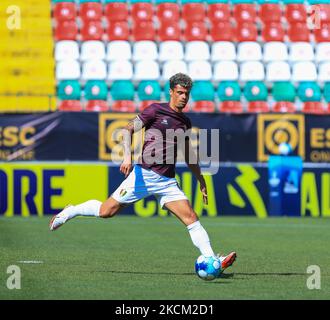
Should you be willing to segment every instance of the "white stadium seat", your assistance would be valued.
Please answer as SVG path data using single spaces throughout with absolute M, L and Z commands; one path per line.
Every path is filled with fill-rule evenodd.
M 266 81 L 270 82 L 283 81 L 290 81 L 291 79 L 291 75 L 290 66 L 287 62 L 281 61 L 272 61 L 274 62 L 269 62 L 266 67 Z
M 316 50 L 315 59 L 317 62 L 330 61 L 330 42 L 324 42 L 316 45 Z
M 159 43 L 159 61 L 164 62 L 164 61 L 175 60 L 183 60 L 184 56 L 184 52 L 182 43 L 178 41 L 164 41 Z
M 245 41 L 247 42 L 242 42 L 238 44 L 237 51 L 237 61 L 241 62 L 246 61 L 258 61 L 262 59 L 262 52 L 260 44 L 256 42 L 250 41 Z
M 140 61 L 135 64 L 134 79 L 139 81 L 140 80 L 157 80 L 160 76 L 159 64 L 155 61 L 151 61 L 143 60 L 144 61 Z
M 190 77 L 194 80 L 211 80 L 212 78 L 212 69 L 211 65 L 208 61 L 202 60 L 196 60 L 198 61 L 193 61 L 189 63 L 188 68 L 188 73 Z
M 243 62 L 240 66 L 240 75 L 239 80 L 242 81 L 263 81 L 265 77 L 264 67 L 263 63 L 256 61 L 249 61 L 247 62 Z
M 222 81 L 237 80 L 238 78 L 239 73 L 238 72 L 238 68 L 237 64 L 233 61 L 219 61 L 221 62 L 217 62 L 214 66 L 213 80 L 216 81 Z
M 226 41 L 219 41 L 213 43 L 211 49 L 211 61 L 214 62 L 226 60 L 235 60 L 236 58 L 236 52 L 234 43 Z
M 101 60 L 91 60 L 84 63 L 82 69 L 82 80 L 105 80 L 107 76 L 107 67 L 105 62 Z
M 80 65 L 78 61 L 76 60 L 66 60 L 64 61 L 59 61 L 56 65 L 56 79 L 59 80 L 76 80 L 80 78 L 81 74 Z
M 188 70 L 186 62 L 182 60 L 172 60 L 164 63 L 163 67 L 162 76 L 162 80 L 167 81 L 170 77 L 179 72 L 186 73 L 187 75 L 188 71 Z
M 133 57 L 132 57 L 134 61 L 149 60 L 157 60 L 158 58 L 158 52 L 156 43 L 152 41 L 136 41 L 138 42 L 134 42 L 133 47 Z
M 79 47 L 77 42 L 75 41 L 68 40 L 64 40 L 56 43 L 55 48 L 55 60 L 57 61 L 70 60 L 78 60 L 79 58 Z
M 316 81 L 317 79 L 317 72 L 315 64 L 312 62 L 307 61 L 305 62 L 298 62 L 294 64 L 293 63 L 292 72 L 292 81 L 300 82 L 301 81 Z
M 291 62 L 306 61 L 313 61 L 314 59 L 314 53 L 313 48 L 311 43 L 307 42 L 292 42 L 290 45 L 290 50 L 289 59 Z
M 130 80 L 133 76 L 133 66 L 131 62 L 127 60 L 116 60 L 114 61 L 109 63 L 108 74 L 107 80 Z
M 284 42 L 274 41 L 270 41 L 272 42 L 267 42 L 264 44 L 264 48 L 263 59 L 265 62 L 276 61 L 283 61 L 288 60 L 288 52 L 286 44 Z
M 106 55 L 105 52 L 105 46 L 103 42 L 99 41 L 86 41 L 82 43 L 81 48 L 81 54 L 80 59 L 81 61 L 96 60 L 104 60 Z
M 209 47 L 208 43 L 203 41 L 190 41 L 186 43 L 185 48 L 185 60 L 188 62 L 196 60 L 209 60 L 210 56 Z
M 112 41 L 108 43 L 107 47 L 107 51 L 106 60 L 110 62 L 110 61 L 121 60 L 130 60 L 132 56 L 131 47 L 130 43 L 128 41 L 122 40 L 115 40 L 117 41 Z
M 321 82 L 330 82 L 330 61 L 322 63 L 319 66 L 318 77 L 318 81 Z

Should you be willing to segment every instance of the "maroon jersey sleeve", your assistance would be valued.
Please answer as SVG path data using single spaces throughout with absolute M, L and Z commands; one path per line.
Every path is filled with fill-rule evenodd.
M 153 104 L 152 104 L 149 106 L 141 112 L 138 116 L 142 122 L 143 122 L 144 126 L 150 126 L 155 119 L 156 117 L 156 113 L 157 107 Z

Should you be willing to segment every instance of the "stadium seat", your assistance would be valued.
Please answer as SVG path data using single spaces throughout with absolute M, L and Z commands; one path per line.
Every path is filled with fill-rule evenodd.
M 209 20 L 212 24 L 225 21 L 229 22 L 231 17 L 231 12 L 230 5 L 227 3 L 209 3 L 207 9 L 207 16 Z
M 130 14 L 132 19 L 137 23 L 141 22 L 142 21 L 152 21 L 153 15 L 153 7 L 152 3 L 144 2 L 135 2 L 137 3 L 132 3 L 131 6 Z
M 321 23 L 324 22 L 330 22 L 330 3 L 326 4 L 320 4 L 316 7 L 320 10 L 320 17 Z
M 111 110 L 114 112 L 132 113 L 136 111 L 136 105 L 134 101 L 130 100 L 117 100 L 119 101 L 114 101 L 111 107 Z
M 55 44 L 55 59 L 56 61 L 69 60 L 78 60 L 79 58 L 79 47 L 77 42 L 76 41 L 68 40 L 63 40 L 65 41 L 60 41 Z
M 65 80 L 59 82 L 57 90 L 57 95 L 60 100 L 80 100 L 81 96 L 81 88 L 80 84 L 78 80 Z
M 235 36 L 235 30 L 232 26 L 230 22 L 226 22 L 222 22 L 212 23 L 210 29 L 210 35 L 211 39 L 213 42 L 222 41 L 229 41 L 227 42 L 233 41 L 233 40 Z
M 322 113 L 324 112 L 323 105 L 321 101 L 321 92 L 320 88 L 316 82 L 301 82 L 298 86 L 297 91 L 297 95 L 302 102 L 303 104 L 302 111 L 308 113 Z
M 80 6 L 79 14 L 80 18 L 84 21 L 100 21 L 103 15 L 103 7 L 101 3 L 95 2 L 87 2 L 85 3 L 81 3 Z
M 219 111 L 225 113 L 243 113 L 243 106 L 241 102 L 242 101 L 224 101 L 219 103 Z
M 327 105 L 327 108 L 325 108 L 327 113 L 330 113 L 330 82 L 326 82 L 328 83 L 325 83 L 323 89 L 323 93 L 324 99 Z
M 319 43 L 324 42 L 330 42 L 330 22 L 324 22 L 326 23 L 321 23 L 321 24 L 320 28 L 314 28 L 313 31 L 315 39 L 315 41 Z
M 296 42 L 291 44 L 290 46 L 289 61 L 293 62 L 304 61 L 310 61 L 314 60 L 314 50 L 312 44 L 308 42 Z
M 324 62 L 319 65 L 318 76 L 318 81 L 321 83 L 326 82 L 330 82 L 330 61 L 326 61 L 328 62 Z
M 183 60 L 173 60 L 169 61 L 166 61 L 163 66 L 162 76 L 162 80 L 165 81 L 167 81 L 170 77 L 179 72 L 187 74 L 188 72 L 188 70 L 186 62 Z
M 296 106 L 293 102 L 285 101 L 279 101 L 274 103 L 272 110 L 273 112 L 282 113 L 295 113 L 297 110 Z
M 254 4 L 244 3 L 240 3 L 233 6 L 233 17 L 236 21 L 238 23 L 250 22 L 255 23 L 257 14 L 256 11 L 256 7 Z
M 134 100 L 134 87 L 133 83 L 129 80 L 117 80 L 119 81 L 114 81 L 110 89 L 110 93 L 113 100 L 113 102 L 111 108 L 112 111 L 123 112 L 135 112 L 136 108 L 136 106 Z
M 115 40 L 117 41 L 112 41 L 107 44 L 107 50 L 106 59 L 107 61 L 122 60 L 130 60 L 132 56 L 131 47 L 129 42 L 124 40 Z
M 267 82 L 286 81 L 290 81 L 291 77 L 290 65 L 287 62 L 283 61 L 274 61 L 269 63 L 268 63 L 266 67 L 266 80 Z
M 318 62 L 330 61 L 330 42 L 326 43 L 327 42 L 323 42 L 315 45 L 316 52 L 315 53 L 315 61 Z
M 61 2 L 55 4 L 53 10 L 53 16 L 56 21 L 65 21 L 69 20 L 74 21 L 77 16 L 77 12 L 75 3 L 69 2 Z
M 105 62 L 100 60 L 92 60 L 84 63 L 82 67 L 82 74 L 81 79 L 84 80 L 105 80 L 107 76 L 107 67 Z
M 261 31 L 261 37 L 263 41 L 268 42 L 283 42 L 284 40 L 285 32 L 283 27 L 281 23 L 277 22 L 272 22 L 270 23 L 266 23 L 263 27 Z
M 177 22 L 180 18 L 180 7 L 178 3 L 163 2 L 165 3 L 161 3 L 156 6 L 156 14 L 160 22 L 171 21 Z
M 263 23 L 277 22 L 280 23 L 281 21 L 282 14 L 282 10 L 280 4 L 278 3 L 264 3 L 260 5 L 258 15 L 260 19 Z
M 129 39 L 130 33 L 129 26 L 127 21 L 114 21 L 108 23 L 106 30 L 108 41 L 123 40 L 128 41 Z
M 134 61 L 149 60 L 157 60 L 158 58 L 158 53 L 157 46 L 156 42 L 147 40 L 149 41 L 138 41 L 134 43 L 133 44 L 133 48 L 132 46 L 133 52 L 132 58 Z
M 67 40 L 77 40 L 78 32 L 78 27 L 75 21 L 73 20 L 67 20 L 63 21 L 57 21 L 56 24 L 54 31 L 54 37 L 56 41 Z
M 247 81 L 263 81 L 265 77 L 264 66 L 261 62 L 257 61 L 246 61 L 248 62 L 243 62 L 240 67 L 240 75 L 239 79 L 244 82 Z
M 160 62 L 162 62 L 170 60 L 182 60 L 184 57 L 184 53 L 183 46 L 182 42 L 178 41 L 164 41 L 159 43 L 159 56 L 158 58 Z
M 267 102 L 268 94 L 268 92 L 266 86 L 264 82 L 254 81 L 250 81 L 252 82 L 247 82 L 244 88 L 244 95 L 247 101 L 248 101 L 247 110 L 249 112 L 268 112 L 269 110 L 269 106 Z
M 74 60 L 67 60 L 63 61 L 59 61 L 56 65 L 56 79 L 59 80 L 75 80 L 79 79 L 81 74 L 79 61 Z
M 102 80 L 88 80 L 85 85 L 84 91 L 86 100 L 107 100 L 107 99 L 108 90 L 106 82 Z
M 294 22 L 290 24 L 289 24 L 287 32 L 289 40 L 292 42 L 309 42 L 310 40 L 310 30 L 309 30 L 307 25 L 306 22 L 300 22 L 294 23 Z
M 215 63 L 214 67 L 213 80 L 216 81 L 224 81 L 237 80 L 239 75 L 238 71 L 238 67 L 235 61 L 221 61 L 216 63 Z
M 320 101 L 308 101 L 304 103 L 303 102 L 302 111 L 302 112 L 306 113 L 315 114 L 323 114 L 328 113 L 327 106 Z
M 208 113 L 214 113 L 215 111 L 215 102 L 213 101 L 201 100 L 203 101 L 196 101 L 192 103 L 192 110 L 193 112 Z
M 105 112 L 109 111 L 109 105 L 107 101 L 103 100 L 88 100 L 86 105 L 85 110 L 88 112 Z
M 106 55 L 104 42 L 100 41 L 87 41 L 82 43 L 81 48 L 81 54 L 80 59 L 81 61 L 96 60 L 104 60 Z
M 203 41 L 191 41 L 186 43 L 185 48 L 185 59 L 187 62 L 197 60 L 209 60 L 210 56 L 209 47 L 208 43 Z
M 197 21 L 204 21 L 206 17 L 206 13 L 204 5 L 202 2 L 198 3 L 190 2 L 192 3 L 188 3 L 181 5 L 182 12 L 182 16 L 183 20 L 188 21 L 192 21 L 190 22 Z
M 181 29 L 179 23 L 176 21 L 164 21 L 160 23 L 159 28 L 157 33 L 160 42 L 167 41 L 180 41 L 181 39 Z
M 197 80 L 211 80 L 212 78 L 212 69 L 211 65 L 208 61 L 204 60 L 195 60 L 197 61 L 193 61 L 188 64 L 188 73 L 192 79 Z
M 153 102 L 158 101 L 160 101 L 161 97 L 161 88 L 158 81 L 148 81 L 144 80 L 139 83 L 137 90 L 137 94 L 140 101 L 138 108 L 141 112 L 143 110 Z
M 214 62 L 224 60 L 235 60 L 236 58 L 236 51 L 235 46 L 233 42 L 225 41 L 216 41 L 218 42 L 213 42 L 211 46 L 211 61 Z
M 218 97 L 221 102 L 228 101 L 232 101 L 239 102 L 240 104 L 241 96 L 241 90 L 239 85 L 238 82 L 234 81 L 224 81 L 220 82 L 218 87 L 217 89 L 217 93 Z
M 207 27 L 204 21 L 196 21 L 190 22 L 191 21 L 187 22 L 186 26 L 183 31 L 183 34 L 185 41 L 206 41 L 207 39 L 208 32 Z
M 103 26 L 101 21 L 83 21 L 83 25 L 81 29 L 81 41 L 98 40 L 103 40 L 103 36 L 104 32 Z
M 307 12 L 305 4 L 293 3 L 292 4 L 288 4 L 284 7 L 285 11 L 285 17 L 287 21 L 289 24 L 299 22 L 306 22 L 307 20 Z
M 58 106 L 58 110 L 61 111 L 66 112 L 64 111 L 71 112 L 79 112 L 83 111 L 83 108 L 80 100 L 64 100 L 60 102 Z
M 294 85 L 289 81 L 277 81 L 273 83 L 272 92 L 273 99 L 277 102 L 289 102 L 293 103 L 295 100 L 296 95 L 296 91 Z
M 111 2 L 105 4 L 105 16 L 109 22 L 123 21 L 127 21 L 129 16 L 129 12 L 127 3 L 125 2 Z
M 254 42 L 246 41 L 247 42 L 242 42 L 238 44 L 237 49 L 237 61 L 242 62 L 246 61 L 261 60 L 262 58 L 262 52 L 260 44 L 258 42 Z
M 317 79 L 317 72 L 315 64 L 312 62 L 298 62 L 292 65 L 292 81 L 296 82 L 309 81 L 316 81 Z
M 114 60 L 116 61 L 112 61 L 109 63 L 108 74 L 108 80 L 125 80 L 132 79 L 133 75 L 133 66 L 131 62 L 127 60 Z
M 241 42 L 248 41 L 252 41 L 256 42 L 257 41 L 258 33 L 256 24 L 252 22 L 238 22 L 235 30 L 236 40 L 236 41 Z
M 138 22 L 134 22 L 132 28 L 132 37 L 133 41 L 141 41 L 146 40 L 155 41 L 156 34 L 156 30 L 154 28 L 153 21 L 142 20 Z
M 160 76 L 159 64 L 155 61 L 143 60 L 142 61 L 138 61 L 135 65 L 134 75 L 134 79 L 138 81 L 145 80 L 157 80 Z
M 270 42 L 267 42 L 264 44 L 263 51 L 264 52 L 263 57 L 264 62 L 277 61 L 283 61 L 288 60 L 288 52 L 286 44 L 282 42 L 278 41 L 274 41 Z

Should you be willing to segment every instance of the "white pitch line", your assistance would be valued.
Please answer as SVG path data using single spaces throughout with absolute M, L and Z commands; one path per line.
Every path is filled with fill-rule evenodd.
M 29 261 L 28 260 L 24 261 L 18 261 L 18 263 L 29 264 L 42 264 L 43 262 L 44 261 L 39 261 L 33 260 Z

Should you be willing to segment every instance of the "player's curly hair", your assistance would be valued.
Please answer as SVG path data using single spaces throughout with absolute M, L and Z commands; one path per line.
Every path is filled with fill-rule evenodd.
M 189 91 L 190 91 L 193 85 L 193 81 L 192 80 L 188 75 L 182 73 L 178 73 L 174 75 L 169 79 L 170 85 L 170 89 L 174 90 L 173 89 L 177 86 L 175 85 L 179 85 L 185 88 Z

